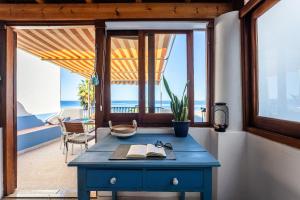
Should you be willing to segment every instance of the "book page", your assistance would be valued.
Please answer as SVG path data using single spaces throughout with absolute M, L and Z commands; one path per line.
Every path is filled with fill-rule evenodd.
M 131 145 L 129 150 L 126 156 L 126 158 L 146 158 L 147 154 L 146 156 L 147 152 L 147 146 L 145 145 Z
M 165 151 L 163 147 L 156 147 L 155 145 L 151 144 L 147 144 L 147 146 L 146 155 L 150 157 L 166 157 L 166 155 Z

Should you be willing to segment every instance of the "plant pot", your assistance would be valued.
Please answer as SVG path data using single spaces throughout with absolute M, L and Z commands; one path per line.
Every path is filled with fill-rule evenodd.
M 177 137 L 186 137 L 188 134 L 190 121 L 174 121 L 173 119 L 172 123 L 173 121 L 173 126 L 176 138 Z

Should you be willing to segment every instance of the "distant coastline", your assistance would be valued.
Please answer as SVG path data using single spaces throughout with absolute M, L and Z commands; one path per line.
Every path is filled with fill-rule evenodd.
M 80 101 L 60 101 L 60 107 L 63 108 L 69 108 L 74 107 L 75 108 L 82 107 L 80 105 Z
M 138 101 L 132 100 L 127 100 L 121 101 L 122 100 L 118 101 L 112 101 L 112 106 L 115 107 L 133 107 L 138 106 Z M 63 100 L 65 101 L 60 101 L 61 108 L 72 108 L 70 107 L 76 108 L 81 107 L 79 101 L 67 101 Z M 156 101 L 156 106 L 158 107 L 163 106 L 161 107 L 169 108 L 170 106 L 169 101 L 165 101 L 167 100 L 160 102 L 161 101 Z M 206 103 L 204 100 L 198 100 L 200 101 L 195 101 L 195 107 L 196 109 L 201 107 L 205 107 Z

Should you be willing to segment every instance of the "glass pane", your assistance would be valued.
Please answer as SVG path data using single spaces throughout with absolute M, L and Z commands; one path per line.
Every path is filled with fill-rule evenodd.
M 149 77 L 149 70 L 151 74 L 151 68 L 153 65 L 149 65 L 148 59 L 150 53 L 148 52 L 151 39 L 149 39 L 149 34 L 146 38 L 146 61 L 145 66 L 146 70 L 146 85 L 145 89 L 146 93 L 145 95 L 146 99 L 146 113 L 171 113 L 170 104 L 170 99 L 165 89 L 162 79 L 163 75 L 166 78 L 172 91 L 176 95 L 181 98 L 187 79 L 187 63 L 186 40 L 186 34 L 154 34 L 154 49 L 155 47 L 154 55 L 154 80 L 155 84 L 154 89 L 154 108 L 150 101 L 149 94 L 150 84 Z
M 300 49 L 299 29 L 300 25 L 300 18 L 299 11 L 300 1 L 296 0 L 285 0 L 279 2 L 257 20 L 258 48 L 258 70 L 259 78 L 258 82 L 259 90 L 259 116 L 300 122 L 300 59 L 299 55 Z
M 138 36 L 115 36 L 111 38 L 111 58 L 110 65 L 111 73 L 110 71 L 111 83 L 111 113 L 138 113 L 138 50 Z
M 206 78 L 206 32 L 204 31 L 194 31 L 194 100 L 194 122 L 207 122 L 206 113 L 206 89 L 207 85 Z

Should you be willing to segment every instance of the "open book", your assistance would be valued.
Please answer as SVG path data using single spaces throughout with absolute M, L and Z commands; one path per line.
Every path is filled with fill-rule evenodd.
M 149 144 L 145 145 L 131 145 L 129 150 L 126 156 L 126 158 L 138 158 L 155 157 L 166 157 L 166 154 L 164 148 L 160 147 L 156 147 L 156 146 L 152 144 Z

